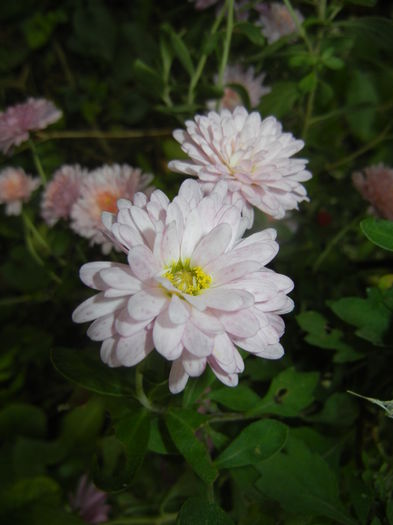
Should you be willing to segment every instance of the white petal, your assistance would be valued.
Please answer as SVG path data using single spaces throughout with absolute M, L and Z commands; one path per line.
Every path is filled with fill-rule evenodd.
M 151 288 L 151 289 L 142 290 L 131 297 L 128 301 L 128 312 L 131 317 L 137 321 L 151 320 L 159 314 L 169 300 L 161 289 L 155 289 Z
M 199 241 L 193 252 L 191 259 L 191 266 L 198 265 L 203 267 L 211 261 L 214 260 L 225 251 L 232 237 L 232 232 L 231 227 L 227 224 L 223 223 L 218 225 Z
M 104 340 L 101 346 L 100 353 L 101 360 L 106 364 L 111 367 L 118 367 L 122 365 L 118 360 L 115 353 L 116 343 L 116 339 L 112 338 Z
M 139 208 L 136 205 L 129 209 L 136 226 L 141 233 L 147 244 L 151 248 L 153 245 L 155 234 L 155 229 L 153 224 L 151 220 L 146 211 Z
M 204 293 L 196 297 L 203 297 L 203 302 L 209 307 L 225 311 L 232 311 L 248 307 L 253 305 L 254 301 L 252 294 L 242 290 L 234 290 L 219 288 L 209 288 Z
M 197 357 L 193 355 L 188 352 L 184 352 L 182 358 L 183 367 L 188 375 L 192 377 L 197 377 L 201 375 L 204 371 L 206 366 L 206 358 Z
M 169 378 L 169 388 L 172 394 L 176 394 L 182 391 L 185 387 L 187 383 L 189 376 L 185 371 L 181 359 L 177 359 L 177 360 L 173 362 L 170 373 Z
M 140 245 L 130 249 L 128 255 L 128 261 L 132 271 L 139 280 L 143 281 L 147 280 L 157 274 L 158 274 L 159 270 L 155 259 L 150 249 L 144 245 Z
M 107 261 L 99 262 L 93 262 L 85 264 L 81 267 L 79 272 L 80 278 L 84 284 L 91 288 L 101 290 L 105 288 L 99 276 L 99 272 L 103 269 L 114 267 L 114 263 Z
M 126 303 L 126 299 L 122 298 L 105 298 L 102 292 L 85 301 L 75 309 L 72 315 L 73 322 L 81 323 L 94 320 L 98 318 L 114 312 L 124 307 Z
M 257 317 L 253 313 L 250 308 L 247 308 L 233 312 L 229 312 L 221 313 L 219 317 L 226 331 L 238 337 L 251 337 L 255 335 L 258 331 L 260 327 L 260 324 Z
M 232 387 L 233 387 L 237 386 L 238 382 L 238 375 L 236 374 L 229 374 L 223 371 L 216 362 L 214 358 L 210 357 L 208 360 L 208 362 L 212 370 L 215 375 L 221 382 L 227 386 Z
M 185 301 L 180 299 L 176 294 L 173 294 L 170 301 L 169 305 L 168 310 L 169 317 L 172 322 L 176 324 L 184 324 L 190 316 L 190 307 Z
M 184 329 L 184 325 L 180 324 L 174 324 L 170 319 L 167 310 L 163 310 L 154 322 L 153 333 L 153 339 L 156 350 L 167 359 L 172 360 L 178 357 L 178 346 L 182 339 Z
M 139 291 L 141 287 L 141 282 L 137 279 L 131 275 L 130 267 L 124 265 L 116 267 L 113 267 L 101 270 L 100 276 L 107 286 L 120 290 L 124 290 L 128 293 L 135 293 Z
M 207 356 L 211 354 L 213 350 L 214 341 L 214 337 L 206 334 L 196 327 L 193 323 L 189 321 L 186 326 L 183 336 L 182 341 L 184 345 L 190 353 L 194 355 L 199 357 L 203 357 Z
M 192 309 L 192 322 L 201 330 L 205 333 L 217 334 L 225 330 L 222 324 L 214 313 L 207 311 L 201 312 L 195 309 Z
M 166 227 L 163 234 L 161 246 L 161 250 L 162 260 L 169 264 L 177 262 L 180 256 L 180 244 L 178 236 L 175 220 Z
M 89 327 L 87 331 L 87 334 L 89 338 L 95 341 L 102 341 L 115 335 L 116 332 L 114 322 L 115 314 L 110 314 L 95 320 Z
M 181 259 L 183 260 L 191 258 L 193 252 L 196 245 L 199 241 L 201 237 L 202 233 L 201 218 L 198 213 L 198 212 L 195 208 L 189 215 L 186 222 L 181 245 Z
M 116 356 L 123 366 L 133 366 L 143 360 L 153 349 L 153 345 L 150 331 L 142 330 L 127 338 L 120 338 L 116 347 Z

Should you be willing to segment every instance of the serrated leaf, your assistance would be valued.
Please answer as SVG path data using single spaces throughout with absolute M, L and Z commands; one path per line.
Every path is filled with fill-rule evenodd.
M 248 465 L 253 465 L 270 457 L 281 449 L 284 445 L 286 441 L 288 433 L 288 427 L 280 422 L 273 420 L 266 419 L 254 422 L 247 426 L 218 457 L 215 461 L 217 468 L 227 468 L 240 467 Z
M 197 474 L 207 484 L 213 483 L 219 473 L 211 461 L 210 457 L 206 448 L 198 439 L 195 435 L 195 431 L 197 427 L 195 423 L 197 419 L 195 415 L 201 415 L 184 409 L 176 410 L 171 408 L 166 415 L 165 419 L 168 430 L 173 441 L 179 451 Z
M 120 397 L 133 395 L 133 372 L 126 368 L 111 368 L 102 363 L 96 350 L 77 350 L 62 348 L 55 348 L 51 354 L 52 362 L 57 371 L 67 379 L 81 386 L 86 389 L 100 394 Z
M 247 415 L 256 415 L 268 413 L 291 417 L 295 417 L 313 401 L 313 392 L 319 380 L 319 374 L 316 372 L 297 372 L 293 367 L 285 370 L 273 379 L 269 389 L 264 398 L 252 409 L 247 412 Z
M 378 220 L 374 218 L 368 218 L 360 222 L 361 229 L 366 237 L 372 242 L 378 246 L 386 250 L 393 251 L 393 221 L 387 220 Z
M 219 506 L 213 503 L 210 503 L 202 497 L 194 497 L 187 499 L 181 508 L 176 521 L 176 525 L 234 525 L 233 521 L 230 518 Z

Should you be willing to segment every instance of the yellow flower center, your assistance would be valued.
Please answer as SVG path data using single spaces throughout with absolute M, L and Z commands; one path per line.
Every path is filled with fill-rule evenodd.
M 167 267 L 167 271 L 163 274 L 177 289 L 184 293 L 191 295 L 197 295 L 201 293 L 201 291 L 209 287 L 212 281 L 211 275 L 206 274 L 200 266 L 190 266 L 190 259 L 186 259 L 184 262 L 180 260 Z

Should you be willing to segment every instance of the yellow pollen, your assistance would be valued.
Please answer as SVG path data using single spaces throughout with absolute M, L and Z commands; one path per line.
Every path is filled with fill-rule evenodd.
M 167 267 L 167 271 L 163 274 L 177 289 L 186 294 L 193 295 L 198 295 L 203 290 L 209 287 L 212 281 L 211 275 L 206 274 L 200 266 L 191 267 L 189 258 L 184 261 L 180 260 Z

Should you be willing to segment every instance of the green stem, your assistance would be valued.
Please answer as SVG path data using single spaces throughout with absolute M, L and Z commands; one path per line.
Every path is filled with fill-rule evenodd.
M 311 43 L 308 37 L 304 28 L 299 21 L 299 20 L 291 4 L 290 0 L 284 0 L 284 3 L 288 10 L 295 24 L 297 30 L 300 35 L 303 39 L 311 55 L 312 54 L 313 56 L 314 52 Z
M 234 4 L 234 0 L 227 0 L 226 4 L 227 8 L 227 17 L 226 32 L 224 46 L 221 61 L 219 68 L 218 79 L 218 87 L 223 88 L 223 79 L 226 66 L 227 66 L 231 41 L 233 30 L 233 22 Z
M 332 250 L 336 245 L 349 231 L 353 229 L 355 225 L 357 225 L 363 216 L 363 214 L 357 216 L 348 224 L 338 232 L 328 244 L 325 249 L 320 255 L 315 262 L 312 271 L 314 273 L 316 273 Z
M 307 101 L 306 112 L 303 126 L 302 135 L 303 139 L 305 139 L 307 134 L 308 128 L 309 128 L 312 116 L 317 85 L 317 81 L 316 81 L 310 93 L 309 94 Z
M 36 148 L 34 143 L 30 138 L 29 143 L 29 144 L 32 154 L 34 163 L 38 173 L 41 179 L 43 184 L 46 185 L 47 179 L 46 175 L 43 168 Z
M 22 211 L 23 219 L 27 227 L 31 232 L 37 241 L 44 249 L 48 251 L 48 253 L 51 253 L 51 249 L 47 242 L 46 241 L 37 229 L 31 220 L 27 213 L 23 212 Z
M 325 169 L 329 171 L 346 164 L 350 162 L 363 154 L 369 150 L 374 148 L 377 144 L 393 137 L 386 135 L 390 129 L 391 125 L 389 124 L 378 136 L 369 142 L 353 153 L 333 163 L 326 165 Z
M 142 369 L 143 363 L 142 363 L 136 367 L 135 374 L 135 388 L 136 398 L 140 403 L 143 406 L 148 410 L 152 412 L 161 413 L 163 412 L 163 410 L 153 405 L 145 394 L 143 386 L 143 376 Z
M 207 485 L 207 499 L 209 503 L 214 503 L 215 501 L 214 491 L 214 487 L 213 483 L 211 483 Z
M 195 96 L 194 96 L 197 85 L 204 69 L 208 54 L 203 53 L 200 58 L 197 67 L 193 76 L 190 82 L 188 93 L 187 103 L 190 105 L 193 105 Z M 226 8 L 222 8 L 214 23 L 210 32 L 210 37 L 216 33 L 219 26 L 223 18 L 224 13 Z

